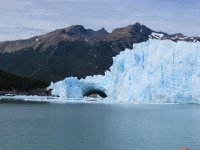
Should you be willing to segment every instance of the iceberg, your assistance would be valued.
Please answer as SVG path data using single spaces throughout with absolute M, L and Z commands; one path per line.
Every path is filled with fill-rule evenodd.
M 70 77 L 54 83 L 52 82 L 48 89 L 52 89 L 52 95 L 55 95 L 65 99 L 72 98 L 82 98 L 89 95 L 85 93 L 93 93 L 94 91 L 98 91 L 106 95 L 105 101 L 127 102 L 146 103 L 195 103 L 200 101 L 200 42 L 190 42 L 180 41 L 176 42 L 169 40 L 163 40 L 149 39 L 149 41 L 132 45 L 134 49 L 126 49 L 120 53 L 120 54 L 113 58 L 113 64 L 108 71 L 105 72 L 105 75 L 100 75 L 88 76 L 85 78 L 80 80 L 75 77 Z

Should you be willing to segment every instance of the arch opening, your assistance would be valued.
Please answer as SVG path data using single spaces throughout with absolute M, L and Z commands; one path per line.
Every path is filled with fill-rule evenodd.
M 90 89 L 86 91 L 83 95 L 83 97 L 95 97 L 99 96 L 103 98 L 106 98 L 107 96 L 105 92 L 97 89 Z

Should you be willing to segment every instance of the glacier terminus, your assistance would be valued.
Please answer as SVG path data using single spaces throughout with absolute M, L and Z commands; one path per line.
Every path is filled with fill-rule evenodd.
M 134 44 L 132 49 L 126 49 L 120 53 L 120 54 L 113 58 L 113 64 L 107 72 L 103 75 L 88 76 L 83 79 L 78 79 L 75 77 L 70 77 L 55 83 L 52 82 L 48 89 L 52 89 L 52 95 L 58 96 L 64 99 L 73 98 L 80 98 L 80 101 L 89 92 L 93 90 L 98 91 L 106 95 L 105 101 L 127 102 L 146 103 L 195 103 L 200 102 L 200 42 L 191 42 L 179 41 L 175 42 L 170 40 L 164 40 L 150 39 L 147 41 L 142 43 Z

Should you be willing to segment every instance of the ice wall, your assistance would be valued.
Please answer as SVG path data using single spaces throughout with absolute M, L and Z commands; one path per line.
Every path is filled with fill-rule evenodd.
M 66 78 L 65 80 L 54 83 L 51 84 L 50 89 L 52 89 L 52 94 L 60 96 L 64 98 L 82 98 L 85 92 L 90 89 L 97 89 L 107 93 L 107 100 L 138 102 L 157 102 L 161 103 L 168 102 L 187 103 L 200 101 L 200 42 L 187 42 L 181 41 L 175 42 L 168 40 L 160 40 L 150 39 L 149 41 L 137 44 L 134 45 L 132 50 L 127 49 L 119 54 L 119 55 L 113 58 L 114 62 L 109 71 L 105 71 L 105 76 L 97 75 L 99 76 L 89 76 L 84 79 L 79 80 L 76 78 Z

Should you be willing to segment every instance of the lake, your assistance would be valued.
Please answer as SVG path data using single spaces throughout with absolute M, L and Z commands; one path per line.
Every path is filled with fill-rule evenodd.
M 200 105 L 162 105 L 120 104 L 86 104 L 82 103 L 76 104 L 69 103 L 65 104 L 35 103 L 0 103 L 0 150 L 178 150 L 182 147 L 186 146 L 191 148 L 191 150 L 200 150 Z

